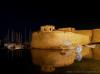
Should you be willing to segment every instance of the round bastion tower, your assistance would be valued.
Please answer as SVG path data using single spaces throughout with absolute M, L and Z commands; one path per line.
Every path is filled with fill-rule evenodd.
M 49 72 L 54 71 L 56 67 L 68 66 L 69 65 L 73 63 L 75 59 L 76 55 L 75 51 L 74 49 L 70 50 L 70 54 L 66 55 L 67 54 L 61 54 L 62 51 L 67 52 L 69 52 L 69 48 L 68 47 L 65 43 L 67 41 L 73 42 L 72 43 L 72 45 L 75 46 L 78 44 L 85 45 L 83 44 L 87 44 L 91 41 L 89 41 L 89 37 L 85 35 L 78 34 L 73 32 L 71 32 L 76 30 L 73 27 L 72 31 L 67 31 L 71 29 L 67 28 L 59 29 L 55 29 L 55 26 L 49 25 L 45 25 L 47 26 L 42 26 L 40 27 L 40 31 L 34 32 L 32 34 L 32 40 L 31 44 L 32 50 L 31 49 L 32 57 L 32 61 L 33 63 L 41 66 L 41 70 L 44 71 Z

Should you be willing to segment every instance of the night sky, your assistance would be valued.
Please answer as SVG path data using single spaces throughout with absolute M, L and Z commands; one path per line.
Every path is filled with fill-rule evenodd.
M 67 10 L 66 12 L 58 9 L 57 12 L 54 8 L 54 10 L 51 10 L 47 11 L 46 7 L 45 9 L 41 9 L 40 7 L 39 11 L 37 7 L 37 9 L 35 9 L 31 7 L 27 8 L 29 7 L 1 7 L 0 10 L 0 37 L 3 38 L 4 38 L 7 33 L 8 27 L 10 30 L 14 29 L 12 30 L 24 33 L 25 25 L 27 28 L 27 30 L 28 32 L 31 27 L 32 31 L 34 31 L 39 30 L 41 25 L 50 24 L 50 25 L 54 25 L 57 27 L 55 28 L 62 27 L 75 27 L 77 29 L 87 29 L 100 28 L 100 18 L 94 15 L 84 14 L 79 14 L 80 12 L 79 13 L 76 9 L 74 12 L 72 11 Z M 76 12 L 77 14 L 75 14 Z
M 100 14 L 100 12 L 98 12 L 100 8 L 98 8 L 98 11 L 93 10 L 97 8 L 92 9 L 95 5 L 93 3 L 93 7 L 89 6 L 91 7 L 91 12 L 90 10 L 89 12 L 90 8 L 85 7 L 88 9 L 86 10 L 84 10 L 84 8 L 80 7 L 80 5 L 78 5 L 79 9 L 73 8 L 74 7 L 77 5 L 73 2 L 76 5 L 71 4 L 67 6 L 65 6 L 69 3 L 66 3 L 64 7 L 66 8 L 62 8 L 58 3 L 59 7 L 57 5 L 56 9 L 55 7 L 51 8 L 47 8 L 47 6 L 48 4 L 43 7 L 41 6 L 44 5 L 40 2 L 41 3 L 40 8 L 39 6 L 38 8 L 39 4 L 36 5 L 38 6 L 34 8 L 34 6 L 30 6 L 26 4 L 25 5 L 27 6 L 22 6 L 21 8 L 18 3 L 17 5 L 20 7 L 13 6 L 7 6 L 9 5 L 5 6 L 5 5 L 0 7 L 0 40 L 2 40 L 6 37 L 8 29 L 10 29 L 10 33 L 11 32 L 13 28 L 13 31 L 17 32 L 21 32 L 23 35 L 23 40 L 25 36 L 24 34 L 25 30 L 25 26 L 27 30 L 27 40 L 29 35 L 30 34 L 28 34 L 31 27 L 32 32 L 33 31 L 37 31 L 39 30 L 41 25 L 47 25 L 45 24 L 50 25 L 48 24 L 53 25 L 57 26 L 56 27 L 56 28 L 63 27 L 75 27 L 77 29 L 89 29 L 100 28 L 100 16 L 96 15 L 99 14 Z M 34 68 L 33 70 L 33 65 L 29 63 L 29 66 L 27 66 L 22 64 L 16 65 L 18 64 L 13 65 L 12 62 L 10 63 L 14 66 L 9 65 L 8 67 L 3 65 L 4 69 L 3 73 L 6 72 L 14 70 L 15 72 L 13 74 L 16 72 L 19 72 L 20 74 L 19 69 L 21 72 L 24 71 L 24 74 L 26 74 L 26 71 L 28 71 L 28 74 L 34 74 L 30 72 L 36 71 L 35 70 Z M 28 59 L 30 59 L 30 53 L 29 53 L 25 50 L 25 53 L 23 51 L 23 54 L 27 53 L 26 57 L 29 55 Z M 48 5 L 51 7 L 52 5 L 53 4 Z M 27 60 L 27 58 L 25 58 L 28 62 L 30 60 Z M 84 4 L 83 4 L 83 7 L 86 5 Z M 57 1 L 56 4 L 54 4 L 56 7 Z M 33 1 L 32 4 L 33 5 L 34 5 Z M 90 2 L 87 4 L 91 4 Z M 2 68 L 1 64 L 0 67 Z M 25 4 L 23 3 L 22 3 L 20 4 Z M 69 7 L 73 6 L 72 7 L 72 8 Z M 69 9 L 67 8 L 68 6 L 69 8 Z M 14 61 L 18 62 L 16 60 Z M 7 71 L 5 70 L 6 68 L 7 70 Z M 8 4 L 10 5 L 9 2 Z M 14 4 L 13 2 L 12 4 Z M 99 3 L 98 5 L 100 5 Z M 14 58 L 16 59 L 18 58 Z M 1 56 L 2 58 L 2 55 Z M 24 57 L 24 56 L 23 57 L 24 59 Z

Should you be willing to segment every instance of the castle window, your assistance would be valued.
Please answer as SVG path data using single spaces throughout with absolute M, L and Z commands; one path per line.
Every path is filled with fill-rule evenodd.
M 47 31 L 45 27 L 44 30 L 45 31 Z
M 50 27 L 50 32 L 52 30 Z

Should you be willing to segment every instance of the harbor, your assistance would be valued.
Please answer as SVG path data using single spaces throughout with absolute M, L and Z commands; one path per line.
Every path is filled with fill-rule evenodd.
M 2 41 L 1 39 L 0 44 L 0 67 L 3 69 L 1 69 L 3 72 L 7 70 L 9 70 L 9 73 L 13 73 L 13 71 L 14 71 L 27 74 L 39 73 L 40 74 L 62 74 L 60 73 L 67 74 L 77 73 L 82 74 L 87 74 L 91 73 L 93 74 L 100 73 L 100 69 L 99 65 L 100 67 L 99 53 L 97 53 L 98 49 L 100 48 L 100 44 L 99 42 L 95 42 L 94 40 L 94 42 L 89 44 L 90 45 L 96 45 L 96 49 L 93 49 L 94 47 L 91 49 L 92 55 L 90 55 L 90 52 L 87 53 L 88 48 L 87 50 L 83 49 L 84 50 L 83 53 L 85 53 L 85 55 L 89 55 L 88 56 L 84 56 L 84 54 L 83 54 L 83 57 L 81 61 L 74 60 L 74 62 L 68 65 L 66 65 L 59 67 L 55 67 L 55 70 L 50 72 L 49 71 L 47 72 L 41 70 L 41 66 L 38 65 L 39 63 L 35 64 L 34 61 L 37 60 L 32 57 L 37 57 L 37 59 L 40 54 L 42 57 L 46 57 L 45 56 L 41 54 L 44 54 L 42 53 L 47 54 L 47 55 L 51 53 L 53 56 L 55 52 L 57 58 L 57 56 L 60 56 L 57 53 L 59 52 L 61 56 L 63 56 L 67 53 L 64 53 L 67 51 L 66 46 L 62 46 L 61 48 L 61 46 L 57 47 L 53 46 L 55 47 L 51 46 L 54 48 L 49 48 L 45 47 L 48 46 L 46 45 L 43 47 L 41 49 L 40 46 L 38 46 L 39 48 L 32 48 L 36 46 L 32 45 L 34 46 L 31 46 L 31 42 L 26 42 L 26 41 L 25 39 L 23 43 L 22 41 L 22 37 L 20 32 L 19 34 L 16 32 L 14 37 L 14 32 L 11 32 L 11 36 L 9 38 L 10 33 L 8 29 L 8 33 L 7 36 L 8 34 L 6 41 Z M 62 29 L 60 27 L 60 31 L 58 32 L 66 31 L 66 33 L 72 30 L 68 29 L 70 28 Z M 50 57 L 48 60 L 44 60 L 44 61 L 48 61 L 49 64 Z M 50 30 L 50 34 L 52 32 L 50 28 Z M 37 53 L 37 56 L 33 54 Z M 60 61 L 63 61 L 63 57 L 61 58 L 62 60 Z M 39 60 L 40 62 L 41 64 L 42 63 L 41 60 Z M 69 59 L 65 60 L 65 61 L 69 61 L 67 60 Z M 43 28 L 42 31 L 44 31 Z M 48 31 L 49 29 L 47 30 L 45 31 Z M 82 33 L 84 33 L 83 30 Z M 34 42 L 36 41 L 34 40 L 33 40 Z M 90 46 L 89 46 L 87 47 L 92 47 Z M 38 51 L 38 52 L 36 52 L 34 51 Z M 53 57 L 52 58 L 56 57 L 55 56 Z M 65 56 L 66 58 L 68 57 L 66 56 Z M 62 63 L 61 63 L 62 65 L 64 64 Z M 29 41 L 31 40 L 30 38 Z M 46 39 L 45 37 L 44 39 Z M 62 51 L 63 49 L 63 53 Z M 46 68 L 48 68 L 47 66 Z M 10 39 L 12 40 L 9 40 Z M 45 50 L 45 53 L 44 52 Z M 38 53 L 39 51 L 39 54 Z M 95 54 L 96 53 L 98 54 Z
M 94 14 L 93 10 L 87 14 L 88 15 L 82 14 L 80 15 L 82 9 L 82 13 L 88 13 L 88 11 L 83 9 L 86 9 L 84 8 L 79 9 L 78 13 L 75 7 L 75 9 L 69 8 L 69 7 L 74 4 L 71 4 L 67 6 L 63 6 L 65 7 L 64 11 L 62 11 L 61 5 L 53 10 L 49 10 L 50 14 L 48 14 L 48 9 L 46 5 L 44 6 L 46 7 L 39 6 L 42 7 L 40 11 L 38 7 L 34 8 L 32 7 L 33 3 L 29 5 L 25 4 L 25 6 L 21 7 L 13 7 L 15 6 L 10 7 L 5 5 L 0 7 L 0 74 L 100 74 L 100 16 L 90 15 L 92 13 Z M 57 8 L 58 8 L 58 11 L 56 11 Z M 96 13 L 97 15 L 97 11 L 95 11 Z M 77 5 L 72 6 L 73 7 Z M 87 9 L 90 10 L 90 8 Z M 76 15 L 74 14 L 77 13 Z

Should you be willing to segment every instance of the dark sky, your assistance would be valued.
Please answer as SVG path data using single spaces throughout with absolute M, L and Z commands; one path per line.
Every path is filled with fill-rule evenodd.
M 19 31 L 23 32 L 26 25 L 28 31 L 30 28 L 30 26 L 33 31 L 35 30 L 39 30 L 40 25 L 51 24 L 52 24 L 58 27 L 75 27 L 77 29 L 87 29 L 100 28 L 100 18 L 95 15 L 85 14 L 78 14 L 81 12 L 76 11 L 78 12 L 74 11 L 75 12 L 71 11 L 66 11 L 67 12 L 57 9 L 59 10 L 55 11 L 57 10 L 53 11 L 54 10 L 50 11 L 52 10 L 47 11 L 47 9 L 40 9 L 39 11 L 37 7 L 37 9 L 24 7 L 1 7 L 0 10 L 0 33 L 3 38 L 7 32 L 8 28 L 10 29 L 14 29 L 15 31 Z M 71 15 L 70 13 L 71 12 Z

